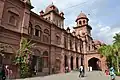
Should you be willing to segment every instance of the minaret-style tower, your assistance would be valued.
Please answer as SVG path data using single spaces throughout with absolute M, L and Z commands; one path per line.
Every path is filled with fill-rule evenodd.
M 76 34 L 81 36 L 86 34 L 87 35 L 91 36 L 91 30 L 92 30 L 91 26 L 88 25 L 88 22 L 89 20 L 85 14 L 81 11 L 80 15 L 78 16 L 76 20 L 77 26 L 78 27 L 74 27 Z
M 60 28 L 64 28 L 64 21 L 65 17 L 64 19 L 64 13 L 63 12 L 59 12 L 59 10 L 53 3 L 51 4 L 47 7 L 46 8 L 44 14 L 42 11 L 42 16 L 46 19 L 50 21 L 56 25 L 56 26 Z M 40 11 L 40 13 L 41 13 L 41 12 Z

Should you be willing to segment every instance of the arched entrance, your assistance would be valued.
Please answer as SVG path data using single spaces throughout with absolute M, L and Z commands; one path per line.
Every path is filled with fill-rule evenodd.
M 67 61 L 67 56 L 65 54 L 64 59 L 64 67 L 67 67 L 68 66 Z
M 101 70 L 100 67 L 100 60 L 98 58 L 92 57 L 94 58 L 89 59 L 88 64 L 89 68 L 91 65 L 92 69 L 93 70 Z
M 73 56 L 71 56 L 71 70 L 73 70 Z
M 78 69 L 79 68 L 78 61 L 78 56 L 76 59 L 76 68 Z

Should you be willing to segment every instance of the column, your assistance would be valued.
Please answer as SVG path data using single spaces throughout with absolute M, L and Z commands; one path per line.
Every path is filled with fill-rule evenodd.
M 73 44 L 73 51 L 77 51 L 75 49 L 75 39 L 74 37 Z
M 84 63 L 85 75 L 88 69 L 88 64 L 87 57 L 88 56 L 84 55 Z
M 66 56 L 69 58 L 67 58 L 69 71 L 71 70 L 71 60 L 70 62 L 71 57 L 70 56 Z
M 23 11 L 24 13 L 22 22 L 21 33 L 28 34 L 28 29 L 30 17 L 30 8 L 25 7 Z
M 74 56 L 73 59 L 73 69 L 76 69 L 76 56 Z
M 2 15 L 3 17 L 4 6 L 5 0 L 0 0 L 0 24 L 1 26 Z
M 61 57 L 61 61 L 60 68 L 60 72 L 63 73 L 64 71 L 64 55 L 62 53 Z
M 68 35 L 68 41 L 67 46 L 68 44 L 68 50 L 70 50 L 70 35 Z
M 81 61 L 81 57 L 79 55 L 78 60 L 78 65 L 80 69 Z

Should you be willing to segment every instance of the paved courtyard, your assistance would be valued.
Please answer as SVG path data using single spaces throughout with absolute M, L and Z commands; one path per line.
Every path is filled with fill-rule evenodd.
M 88 72 L 86 73 L 86 77 L 82 78 L 80 78 L 78 77 L 79 73 L 80 72 L 75 72 L 67 73 L 65 74 L 66 73 L 52 75 L 43 77 L 38 77 L 34 78 L 24 79 L 22 80 L 110 80 L 110 77 L 103 74 L 105 73 L 98 71 L 94 71 L 92 72 Z M 116 77 L 116 80 L 120 80 L 120 77 Z

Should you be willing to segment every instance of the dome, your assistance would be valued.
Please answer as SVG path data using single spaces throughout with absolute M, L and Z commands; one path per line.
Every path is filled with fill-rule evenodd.
M 101 45 L 101 42 L 98 40 L 94 40 L 94 44 L 97 45 Z
M 49 5 L 45 10 L 45 13 L 47 13 L 53 10 L 57 13 L 59 13 L 59 11 L 57 7 L 54 5 L 53 4 Z M 53 8 L 52 9 L 52 7 L 53 7 Z
M 87 16 L 83 13 L 81 12 L 77 18 L 77 19 L 82 18 L 87 18 Z

